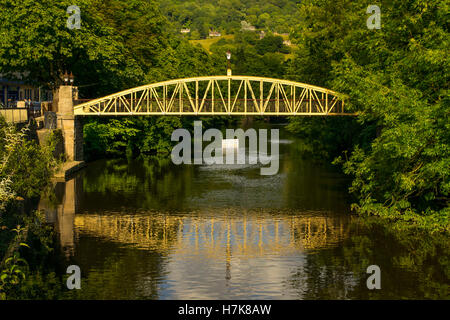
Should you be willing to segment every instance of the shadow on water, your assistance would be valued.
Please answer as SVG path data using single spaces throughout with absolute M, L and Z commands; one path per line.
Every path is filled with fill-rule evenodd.
M 142 157 L 134 160 L 112 159 L 94 162 L 70 181 L 58 184 L 55 189 L 56 201 L 52 204 L 42 201 L 39 207 L 46 212 L 48 222 L 54 223 L 68 264 L 78 264 L 83 272 L 82 289 L 66 293 L 60 298 L 97 299 L 334 299 L 449 298 L 449 245 L 446 237 L 394 231 L 389 227 L 350 215 L 346 179 L 332 170 L 303 159 L 294 152 L 295 141 L 282 140 L 280 170 L 277 176 L 260 176 L 259 166 L 175 166 L 168 160 Z M 379 264 L 382 274 L 382 290 L 370 291 L 366 285 L 366 267 Z

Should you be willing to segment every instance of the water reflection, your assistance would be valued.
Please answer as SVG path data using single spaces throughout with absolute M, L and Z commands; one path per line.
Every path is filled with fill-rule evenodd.
M 41 201 L 40 208 L 45 209 L 49 221 L 54 222 L 67 257 L 67 264 L 78 264 L 83 272 L 82 290 L 67 293 L 63 298 L 96 299 L 311 299 L 399 298 L 448 297 L 448 241 L 427 236 L 396 233 L 378 225 L 373 225 L 348 214 L 345 180 L 337 174 L 295 156 L 291 151 L 291 144 L 283 143 L 280 174 L 272 177 L 262 177 L 257 166 L 226 168 L 219 166 L 173 166 L 169 161 L 146 158 L 135 160 L 107 160 L 94 163 L 72 180 L 57 185 L 55 189 L 56 200 L 52 203 Z M 379 264 L 383 273 L 381 292 L 367 291 L 365 269 L 371 264 Z
M 74 222 L 78 204 L 78 195 L 80 192 L 80 183 L 79 179 L 73 179 L 63 183 L 56 183 L 54 197 L 51 202 L 46 196 L 42 198 L 38 206 L 38 210 L 45 212 L 47 222 L 54 224 L 56 230 L 58 234 L 61 248 L 67 257 L 73 256 L 74 252 L 75 238 L 74 234 L 75 230 Z
M 214 259 L 221 255 L 221 248 L 232 249 L 234 254 L 245 257 L 263 256 L 267 254 L 274 254 L 281 255 L 313 249 L 319 249 L 336 244 L 346 236 L 345 219 L 329 219 L 325 217 L 303 216 L 279 216 L 275 218 L 262 215 L 257 212 L 247 212 L 236 216 L 232 212 L 215 211 L 213 216 L 204 212 L 200 215 L 194 212 L 185 213 L 185 215 L 164 215 L 157 213 L 146 215 L 92 215 L 84 214 L 76 216 L 74 226 L 78 233 L 122 244 L 127 244 L 139 249 L 153 250 L 165 253 L 173 250 L 178 254 L 185 252 L 192 254 L 201 252 L 209 258 Z

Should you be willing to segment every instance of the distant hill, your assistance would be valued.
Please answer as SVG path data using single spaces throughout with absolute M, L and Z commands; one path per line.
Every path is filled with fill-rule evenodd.
M 292 25 L 292 20 L 295 16 L 298 10 L 297 5 L 298 0 L 249 0 L 247 1 L 239 0 L 165 0 L 161 2 L 161 9 L 163 13 L 172 23 L 176 30 L 180 30 L 184 28 L 190 28 L 190 33 L 185 34 L 191 39 L 197 40 L 207 38 L 211 30 L 218 31 L 227 34 L 233 34 L 237 31 L 241 30 L 243 21 L 257 30 L 262 30 L 280 33 L 289 33 Z

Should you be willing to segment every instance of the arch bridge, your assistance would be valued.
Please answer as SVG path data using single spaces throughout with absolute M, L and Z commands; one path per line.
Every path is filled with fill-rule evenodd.
M 74 106 L 74 116 L 96 115 L 101 116 L 159 115 L 235 115 L 239 116 L 252 115 L 281 116 L 332 116 L 355 115 L 345 111 L 342 95 L 327 89 L 302 83 L 285 80 L 246 76 L 211 76 L 173 80 L 151 84 L 127 90 Z

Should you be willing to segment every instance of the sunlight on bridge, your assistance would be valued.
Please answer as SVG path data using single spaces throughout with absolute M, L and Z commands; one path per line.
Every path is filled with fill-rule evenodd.
M 324 116 L 347 115 L 355 115 L 344 110 L 344 101 L 338 93 L 319 87 L 285 80 L 244 76 L 214 76 L 194 78 L 181 79 L 152 84 L 124 91 L 75 106 L 74 115 L 97 115 L 101 116 L 138 115 L 254 115 L 279 116 L 314 115 Z

